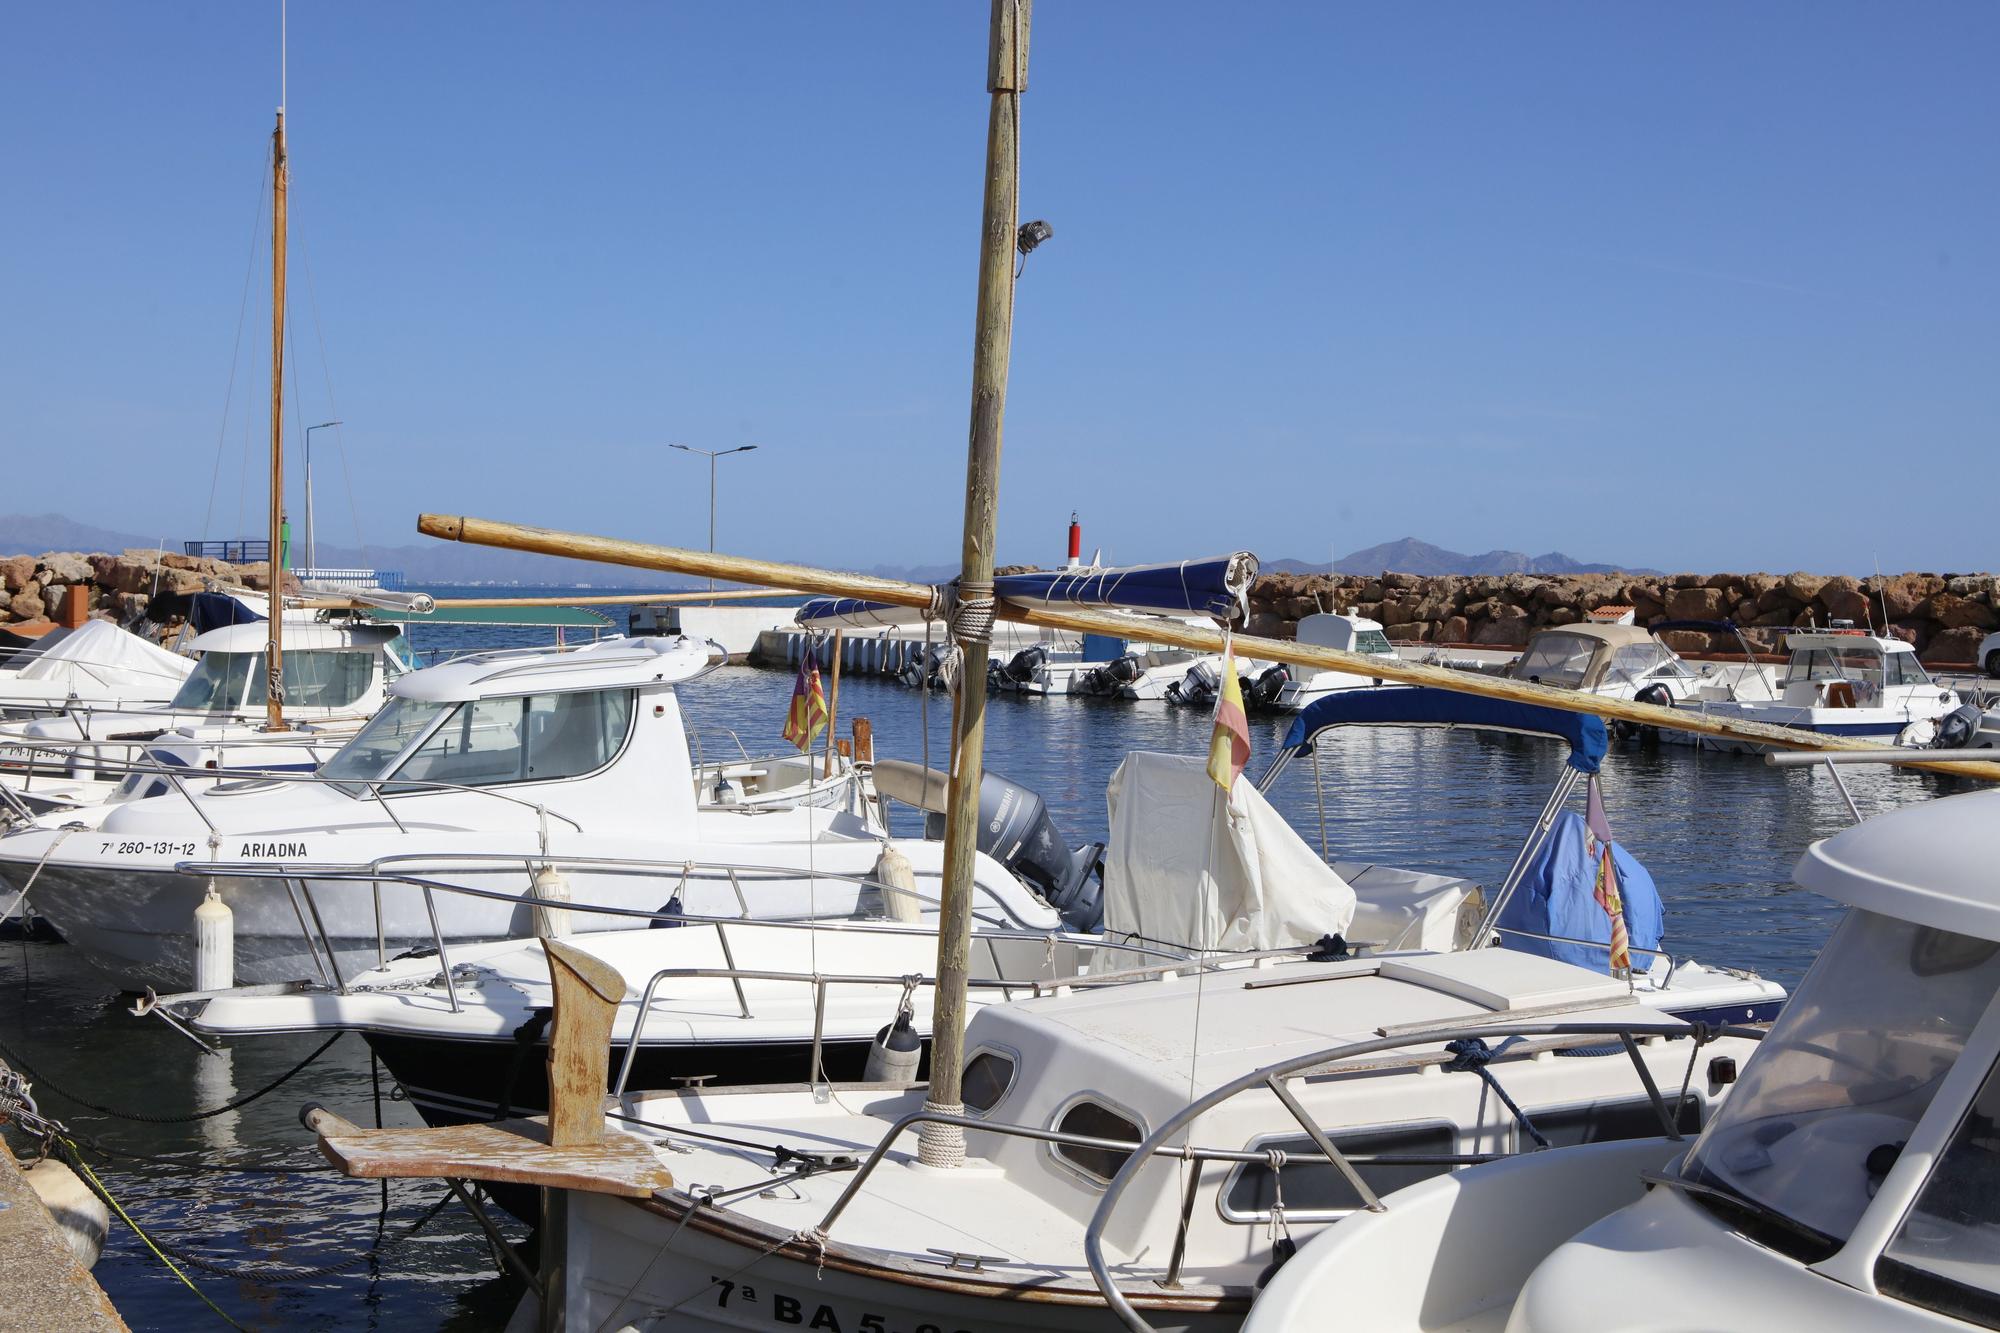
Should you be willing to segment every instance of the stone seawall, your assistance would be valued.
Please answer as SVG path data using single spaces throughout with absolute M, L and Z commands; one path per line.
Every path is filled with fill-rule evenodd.
M 237 565 L 213 559 L 134 549 L 119 554 L 63 552 L 0 557 L 0 626 L 27 624 L 60 617 L 72 587 L 84 588 L 90 615 L 133 628 L 145 623 L 163 624 L 185 612 L 188 598 L 212 579 L 237 585 L 262 588 L 268 575 L 264 563 Z
M 1612 574 L 1428 576 L 1388 573 L 1379 576 L 1267 574 L 1253 583 L 1248 633 L 1293 638 L 1298 619 L 1317 610 L 1346 610 L 1379 621 L 1392 641 L 1520 648 L 1534 629 L 1576 623 L 1604 605 L 1630 605 L 1641 626 L 1671 620 L 1733 620 L 1760 651 L 1779 651 L 1784 630 L 1843 618 L 1913 643 L 1925 664 L 1971 664 L 1982 640 L 2000 624 L 1996 576 L 1911 573 L 1866 578 L 1795 574 L 1681 574 L 1645 577 Z M 1679 652 L 1741 655 L 1741 648 L 1730 634 L 1668 630 L 1662 638 Z

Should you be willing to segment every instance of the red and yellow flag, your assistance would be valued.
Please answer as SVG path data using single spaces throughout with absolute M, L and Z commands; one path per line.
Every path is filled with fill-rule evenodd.
M 1247 717 L 1233 656 L 1233 648 L 1227 648 L 1222 662 L 1220 690 L 1215 712 L 1207 772 L 1224 791 L 1228 791 L 1249 760 L 1251 749 Z
M 783 731 L 783 737 L 803 752 L 810 752 L 815 738 L 827 725 L 828 712 L 815 651 L 808 642 L 802 658 Z
M 1588 783 L 1586 808 L 1587 850 L 1597 861 L 1594 897 L 1609 919 L 1609 963 L 1613 976 L 1629 977 L 1631 968 L 1629 936 L 1617 872 L 1613 858 L 1612 837 L 1602 802 L 1597 776 L 1593 774 Z

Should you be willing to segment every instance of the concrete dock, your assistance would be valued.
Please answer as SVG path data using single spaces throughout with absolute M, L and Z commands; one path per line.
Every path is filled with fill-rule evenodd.
M 58 1225 L 32 1187 L 9 1147 L 0 1139 L 0 1333 L 129 1333 L 127 1326 L 88 1269 L 79 1263 Z

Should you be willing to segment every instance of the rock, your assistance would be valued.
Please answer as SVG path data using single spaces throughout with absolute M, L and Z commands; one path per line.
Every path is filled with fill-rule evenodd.
M 1919 614 L 1919 608 L 1925 600 L 1945 590 L 1945 582 L 1940 576 L 1925 574 L 1901 574 L 1870 581 L 1869 591 L 1875 596 L 1878 606 L 1886 609 L 1887 616 L 1893 621 L 1908 619 Z
M 1989 574 L 1951 576 L 1946 581 L 1946 590 L 1957 595 L 1967 597 L 1984 597 L 1991 605 L 1996 593 L 2000 591 L 2000 579 Z
M 1704 582 L 1704 586 L 1713 589 L 1725 591 L 1733 587 L 1740 586 L 1741 581 L 1738 575 L 1726 574 L 1712 574 Z
M 1928 620 L 1917 618 L 1897 620 L 1889 626 L 1888 635 L 1912 644 L 1921 653 L 1931 640 L 1931 626 Z
M 1471 632 L 1469 620 L 1464 615 L 1453 615 L 1441 623 L 1437 628 L 1434 642 L 1445 643 L 1467 643 Z
M 1781 585 L 1794 601 L 1801 603 L 1810 602 L 1816 598 L 1827 581 L 1826 577 L 1808 574 L 1802 571 L 1796 571 L 1785 576 Z
M 20 555 L 0 560 L 0 581 L 4 581 L 4 590 L 10 594 L 21 591 L 26 585 L 34 573 L 36 562 L 32 556 Z
M 1708 651 L 1710 637 L 1706 632 L 1686 630 L 1670 630 L 1659 633 L 1658 637 L 1661 642 L 1677 653 L 1696 653 Z M 1711 588 L 1704 591 L 1718 591 Z
M 55 576 L 47 582 L 65 584 L 91 581 L 94 575 L 89 561 L 83 554 L 72 552 L 52 552 L 42 555 L 39 565 Z
M 1381 581 L 1385 589 L 1408 590 L 1417 588 L 1422 581 L 1419 576 L 1413 574 L 1390 572 L 1384 572 Z
M 1295 625 L 1273 612 L 1263 611 L 1252 614 L 1245 627 L 1245 633 L 1254 636 L 1277 638 L 1293 638 L 1295 633 Z
M 17 620 L 35 620 L 41 618 L 47 614 L 47 606 L 39 592 L 24 590 L 17 593 L 10 599 L 9 606 L 10 613 Z
M 1921 612 L 1946 629 L 1965 627 L 1990 630 L 2000 623 L 1991 607 L 1964 596 L 1946 591 L 1933 594 L 1924 605 Z
M 1779 584 L 1759 593 L 1756 598 L 1757 606 L 1760 613 L 1782 612 L 1789 619 L 1802 605 L 1801 599 L 1795 596 L 1787 586 Z
M 1724 589 L 1708 586 L 1696 586 L 1678 590 L 1671 594 L 1666 603 L 1666 613 L 1670 619 L 1700 620 L 1720 619 L 1729 605 Z
M 1737 602 L 1730 615 L 1739 625 L 1752 622 L 1757 614 L 1757 605 L 1754 598 L 1746 597 Z
M 1757 598 L 1780 587 L 1782 582 L 1777 576 L 1765 573 L 1755 573 L 1745 576 L 1743 582 L 1748 597 Z
M 1277 610 L 1288 619 L 1297 620 L 1321 610 L 1319 601 L 1309 596 L 1288 597 L 1277 606 Z
M 1768 627 L 1775 626 L 1790 627 L 1794 622 L 1795 611 L 1781 608 L 1776 610 L 1762 611 L 1749 623 L 1759 627 Z
M 120 625 L 130 626 L 145 618 L 152 599 L 146 593 L 115 593 L 113 606 L 107 608 Z
M 1525 647 L 1530 633 L 1529 621 L 1519 608 L 1503 606 L 1502 610 L 1515 612 L 1510 616 L 1496 616 L 1479 625 L 1473 633 L 1472 643 L 1483 646 Z
M 1964 626 L 1944 630 L 1936 635 L 1920 653 L 1920 660 L 1927 666 L 1972 664 L 1985 635 L 1976 627 Z
M 1823 584 L 1817 598 L 1830 620 L 1844 619 L 1852 621 L 1857 627 L 1869 624 L 1871 606 L 1859 580 L 1840 574 L 1828 579 Z
M 1384 631 L 1387 637 L 1396 642 L 1430 642 L 1433 632 L 1433 625 L 1427 622 L 1410 621 L 1387 625 Z
M 1576 623 L 1582 619 L 1582 613 L 1572 607 L 1566 606 L 1559 606 L 1551 609 L 1548 615 L 1547 624 L 1554 626 L 1561 626 Z

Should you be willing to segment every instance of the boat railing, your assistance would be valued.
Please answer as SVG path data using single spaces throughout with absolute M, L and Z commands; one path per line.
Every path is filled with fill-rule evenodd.
M 825 931 L 903 933 L 922 926 L 875 920 L 756 916 L 750 898 L 758 882 L 833 882 L 863 893 L 873 889 L 885 899 L 899 895 L 914 901 L 920 911 L 936 912 L 941 894 L 884 883 L 869 873 L 744 863 L 465 852 L 461 853 L 402 853 L 359 864 L 283 864 L 199 861 L 177 862 L 175 871 L 194 877 L 276 881 L 283 885 L 322 984 L 346 995 L 351 981 L 342 973 L 331 933 L 326 929 L 313 884 L 350 883 L 370 885 L 378 967 L 390 962 L 381 886 L 404 885 L 421 893 L 431 934 L 430 947 L 440 959 L 448 1001 L 454 1013 L 460 1008 L 450 949 L 437 913 L 436 895 L 445 894 L 609 918 L 634 925 L 714 925 L 720 928 L 811 926 Z M 668 903 L 679 901 L 690 885 L 702 881 L 727 882 L 740 910 L 732 917 L 538 896 L 534 890 L 536 874 L 545 870 L 587 872 L 593 875 L 625 875 L 673 881 Z M 997 944 L 1004 939 L 1021 940 L 1049 950 L 1060 937 L 1021 920 L 1005 902 L 989 895 L 976 923 L 996 971 L 1003 971 Z M 1140 942 L 1073 937 L 1070 942 L 1169 960 L 1185 969 L 1186 954 Z M 526 891 L 482 888 L 438 877 L 443 873 L 492 875 L 519 871 L 527 878 Z M 989 915 L 996 906 L 1004 918 Z
M 1122 1323 L 1134 1333 L 1154 1333 L 1113 1278 L 1104 1248 L 1104 1233 L 1124 1194 L 1152 1158 L 1265 1163 L 1277 1172 L 1287 1165 L 1333 1165 L 1361 1203 L 1360 1210 L 1382 1213 L 1387 1207 L 1357 1168 L 1364 1165 L 1468 1165 L 1512 1155 L 1507 1153 L 1362 1155 L 1344 1153 L 1288 1086 L 1296 1079 L 1375 1073 L 1388 1066 L 1375 1057 L 1417 1046 L 1438 1048 L 1410 1054 L 1399 1064 L 1412 1067 L 1431 1063 L 1480 1076 L 1525 1128 L 1531 1122 L 1491 1075 L 1487 1059 L 1528 1058 L 1552 1049 L 1617 1043 L 1628 1057 L 1667 1140 L 1684 1141 L 1677 1109 L 1669 1106 L 1639 1048 L 1641 1040 L 1691 1040 L 1687 1074 L 1676 1100 L 1683 1098 L 1702 1048 L 1723 1035 L 1761 1041 L 1763 1028 L 1678 1021 L 1503 1021 L 1471 1019 L 1404 1030 L 1378 1029 L 1379 1037 L 1298 1055 L 1239 1076 L 1187 1104 L 1136 1145 L 1128 1140 L 1090 1143 L 1127 1155 L 1107 1186 L 1084 1232 L 1085 1259 L 1097 1288 Z M 1199 1149 L 1172 1142 L 1212 1109 L 1247 1092 L 1269 1091 L 1319 1151 L 1274 1155 L 1270 1151 Z M 1201 1172 L 1192 1172 L 1183 1195 L 1168 1265 L 1157 1286 L 1177 1288 Z M 820 1225 L 828 1227 L 905 1126 L 925 1118 L 920 1111 L 897 1122 Z M 1503 1046 L 1473 1062 L 1445 1046 L 1490 1040 L 1523 1043 Z M 969 1128 L 1035 1137 L 1048 1133 L 1015 1126 L 1002 1128 L 967 1117 L 959 1119 Z M 1549 1145 L 1533 1133 L 1534 1146 L 1519 1152 L 1546 1151 Z

